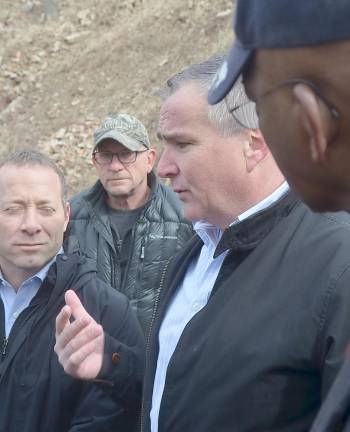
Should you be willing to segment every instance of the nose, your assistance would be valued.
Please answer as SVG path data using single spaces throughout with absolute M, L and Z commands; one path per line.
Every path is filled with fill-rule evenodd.
M 26 233 L 30 235 L 32 235 L 36 234 L 42 230 L 38 215 L 36 209 L 32 208 L 29 208 L 24 212 L 21 226 L 21 230 Z
M 179 174 L 179 169 L 170 149 L 164 148 L 164 149 L 158 162 L 157 168 L 157 172 L 160 177 L 165 178 L 172 178 Z
M 124 169 L 124 165 L 120 162 L 116 154 L 114 154 L 112 160 L 109 165 L 109 169 L 113 170 L 114 171 L 118 171 Z

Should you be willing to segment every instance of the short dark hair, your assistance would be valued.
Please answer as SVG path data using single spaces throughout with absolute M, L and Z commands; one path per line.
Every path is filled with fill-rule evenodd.
M 184 85 L 190 82 L 194 82 L 204 94 L 206 98 L 208 90 L 216 73 L 225 59 L 225 55 L 216 55 L 203 62 L 190 65 L 182 71 L 169 78 L 164 89 L 160 90 L 160 95 L 165 99 L 172 95 Z M 227 106 L 234 107 L 249 100 L 245 92 L 243 84 L 240 80 L 235 85 L 230 92 L 223 101 L 213 106 L 208 105 L 208 118 L 211 123 L 219 129 L 224 136 L 230 136 L 241 132 L 245 129 L 236 122 L 229 112 Z M 249 116 L 257 117 L 253 104 L 251 104 L 251 111 L 246 114 Z
M 56 164 L 53 159 L 41 152 L 36 150 L 19 150 L 9 154 L 0 160 L 0 168 L 6 165 L 23 166 L 36 166 L 38 165 L 52 169 L 58 176 L 61 185 L 62 193 L 62 201 L 64 205 L 67 201 L 67 187 L 65 179 L 63 174 Z

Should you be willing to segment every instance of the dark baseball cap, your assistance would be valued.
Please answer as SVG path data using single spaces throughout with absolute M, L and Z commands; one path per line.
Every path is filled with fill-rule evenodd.
M 257 49 L 286 48 L 293 48 L 316 45 L 334 42 L 350 38 L 350 0 L 237 0 L 237 5 L 234 26 L 236 38 L 221 67 L 214 78 L 208 93 L 208 102 L 213 105 L 221 101 L 231 89 Z

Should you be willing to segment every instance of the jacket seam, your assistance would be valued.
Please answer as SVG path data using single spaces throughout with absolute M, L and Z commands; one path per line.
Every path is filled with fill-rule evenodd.
M 339 282 L 341 278 L 346 272 L 350 267 L 350 263 L 348 262 L 342 266 L 334 277 L 331 277 L 325 294 L 325 298 L 323 302 L 323 306 L 321 311 L 318 325 L 317 340 L 317 349 L 318 357 L 319 361 L 317 361 L 318 366 L 322 367 L 323 356 L 322 349 L 322 337 L 324 334 L 327 322 L 328 322 L 331 305 Z

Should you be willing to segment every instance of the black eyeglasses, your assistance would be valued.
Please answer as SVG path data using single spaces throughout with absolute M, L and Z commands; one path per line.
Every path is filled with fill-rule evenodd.
M 261 95 L 257 97 L 255 101 L 249 100 L 235 107 L 230 108 L 226 97 L 225 100 L 228 110 L 236 122 L 241 126 L 248 129 L 256 129 L 259 127 L 258 116 L 256 110 L 256 103 L 261 101 L 261 100 L 275 91 L 285 86 L 293 86 L 297 84 L 303 84 L 311 88 L 314 92 L 325 104 L 328 108 L 333 118 L 338 120 L 340 117 L 340 113 L 322 94 L 320 90 L 313 82 L 303 79 L 295 78 L 297 79 L 291 79 L 280 83 L 275 86 Z
M 101 165 L 107 165 L 112 163 L 114 157 L 117 157 L 118 161 L 124 165 L 132 164 L 135 163 L 138 154 L 148 151 L 148 149 L 144 149 L 146 150 L 137 151 L 123 150 L 118 152 L 102 151 L 97 150 L 93 152 L 93 156 L 96 162 Z

